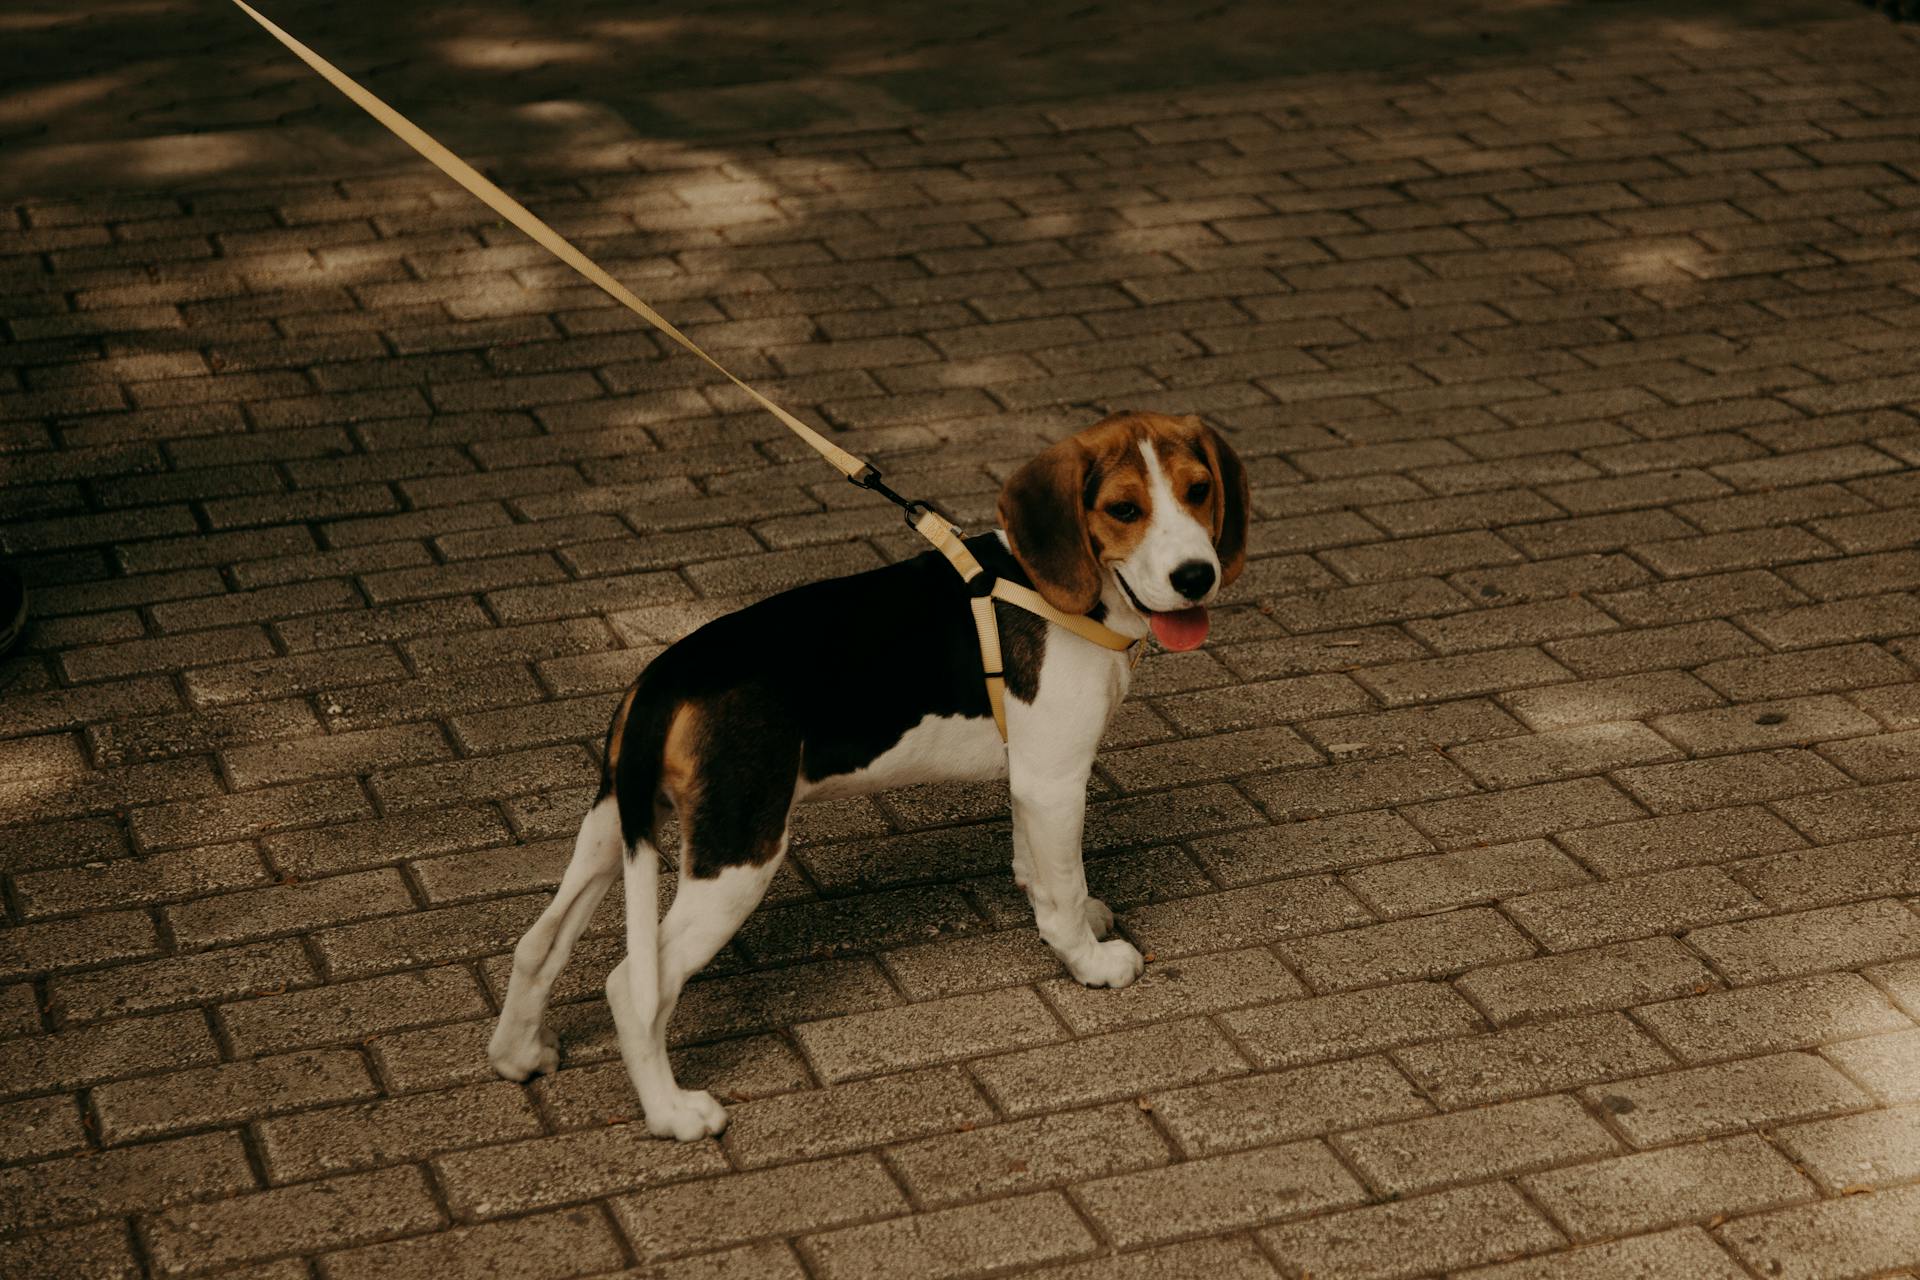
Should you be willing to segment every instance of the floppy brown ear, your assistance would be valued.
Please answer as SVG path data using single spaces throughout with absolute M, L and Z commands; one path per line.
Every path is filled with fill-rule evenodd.
M 1100 573 L 1087 526 L 1084 496 L 1092 457 L 1071 438 L 1053 446 L 1017 470 L 1004 485 L 997 504 L 1000 523 L 1007 532 L 1015 557 L 1042 596 L 1055 607 L 1073 614 L 1088 613 L 1100 599 Z
M 1184 420 L 1196 429 L 1206 461 L 1212 473 L 1220 501 L 1215 505 L 1212 535 L 1221 568 L 1221 583 L 1223 587 L 1232 583 L 1245 568 L 1248 515 L 1250 507 L 1250 489 L 1246 471 L 1232 448 L 1220 434 L 1196 417 Z

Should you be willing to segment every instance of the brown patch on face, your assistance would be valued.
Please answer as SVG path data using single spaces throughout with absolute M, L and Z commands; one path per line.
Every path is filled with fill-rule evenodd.
M 1102 563 L 1125 558 L 1143 534 L 1150 505 L 1143 461 L 1136 446 L 1141 434 L 1131 415 L 1117 415 L 1052 446 L 1013 474 L 1002 489 L 997 510 L 1017 560 L 1049 603 L 1069 613 L 1087 613 L 1099 601 Z M 1135 503 L 1141 515 L 1130 521 L 1119 519 L 1112 510 L 1124 502 Z
M 1091 463 L 1082 495 L 1095 560 L 1104 566 L 1122 562 L 1133 554 L 1150 526 L 1153 515 L 1153 497 L 1140 444 L 1152 433 L 1145 415 L 1131 414 L 1112 417 L 1074 437 L 1089 451 Z

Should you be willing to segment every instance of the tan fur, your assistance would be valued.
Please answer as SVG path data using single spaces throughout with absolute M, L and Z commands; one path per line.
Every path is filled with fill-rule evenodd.
M 700 776 L 699 751 L 703 718 L 694 703 L 683 703 L 674 714 L 664 742 L 660 778 L 660 791 L 679 813 L 687 812 Z
M 606 772 L 609 778 L 617 777 L 617 767 L 631 709 L 638 690 L 636 685 L 629 688 L 619 707 L 613 720 L 608 739 Z

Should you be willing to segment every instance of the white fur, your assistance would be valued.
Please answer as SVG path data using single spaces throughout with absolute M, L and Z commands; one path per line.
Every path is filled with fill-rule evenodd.
M 864 794 L 932 781 L 976 781 L 1005 777 L 1008 757 L 991 720 L 958 716 L 928 716 L 862 770 L 811 782 L 801 779 L 797 799 L 822 799 Z
M 1150 439 L 1142 439 L 1138 445 L 1145 461 L 1151 512 L 1149 527 L 1130 555 L 1114 567 L 1144 606 L 1153 611 L 1174 611 L 1209 602 L 1220 590 L 1220 565 L 1211 534 L 1176 495 Z M 1197 561 L 1210 565 L 1214 571 L 1213 587 L 1199 600 L 1189 600 L 1172 585 L 1171 574 L 1182 565 Z
M 811 798 L 853 794 L 927 781 L 1008 777 L 1013 811 L 1015 880 L 1027 891 L 1041 935 L 1079 981 L 1092 986 L 1125 987 L 1142 972 L 1141 954 L 1126 940 L 1099 940 L 1112 926 L 1112 913 L 1088 894 L 1081 856 L 1087 786 L 1098 743 L 1130 684 L 1132 659 L 1056 627 L 1048 630 L 1035 702 L 1007 698 L 1009 742 L 1003 749 L 990 718 L 928 717 L 863 770 L 802 789 Z M 706 880 L 682 875 L 674 902 L 663 920 L 657 908 L 658 853 L 645 841 L 623 851 L 615 802 L 609 797 L 595 806 L 582 825 L 572 860 L 552 903 L 516 947 L 509 989 L 488 1053 L 498 1073 L 514 1081 L 558 1067 L 557 1045 L 540 1021 L 554 980 L 615 873 L 625 880 L 627 952 L 605 984 L 625 1064 L 652 1133 L 687 1141 L 719 1133 L 727 1112 L 709 1093 L 679 1088 L 666 1055 L 666 1029 L 685 981 L 709 963 L 759 902 L 786 852 L 784 835 L 777 856 L 758 866 L 733 866 Z M 1151 448 L 1143 446 L 1152 493 L 1151 528 L 1120 570 L 1148 608 L 1187 608 L 1167 579 L 1173 568 L 1195 558 L 1219 565 L 1206 531 L 1177 500 Z M 1110 570 L 1101 584 L 1106 625 L 1128 637 L 1144 637 L 1149 627 Z

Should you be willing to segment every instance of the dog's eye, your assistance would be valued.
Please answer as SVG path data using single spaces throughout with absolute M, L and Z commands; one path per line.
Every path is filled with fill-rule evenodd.
M 1186 501 L 1190 504 L 1198 504 L 1206 500 L 1210 492 L 1210 481 L 1196 481 L 1186 492 Z
M 1137 521 L 1142 514 L 1140 508 L 1134 503 L 1122 501 L 1109 504 L 1105 510 L 1110 517 L 1121 523 L 1131 523 Z

